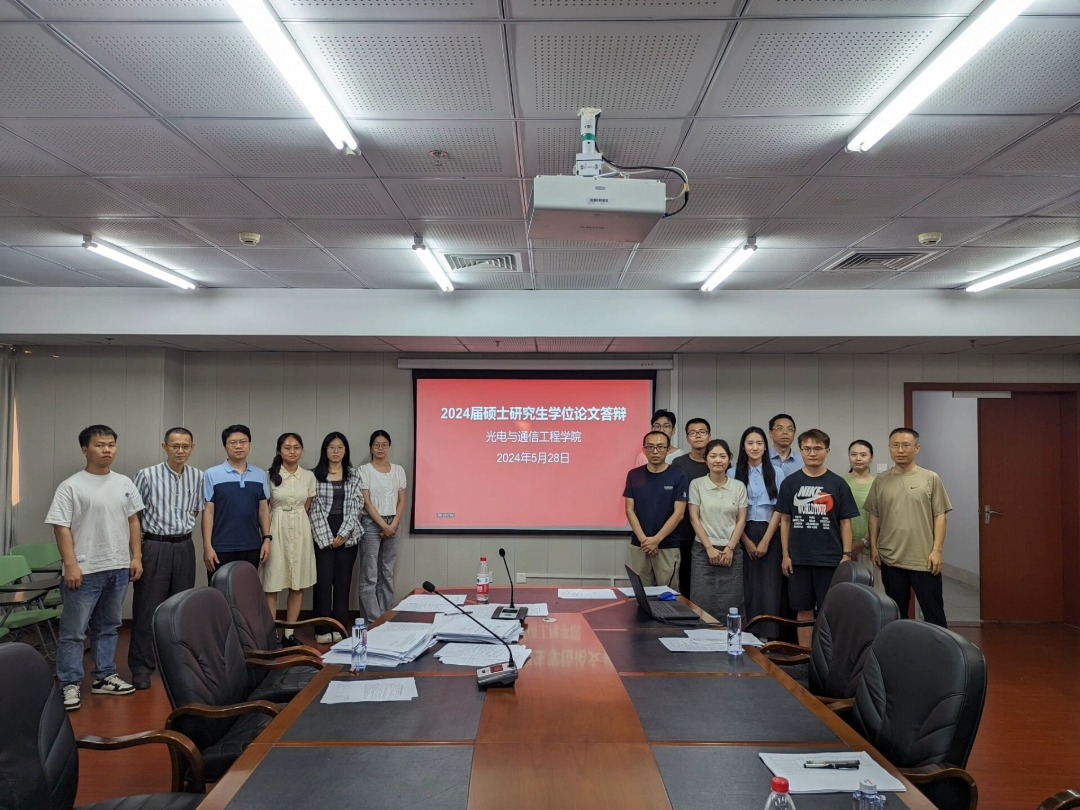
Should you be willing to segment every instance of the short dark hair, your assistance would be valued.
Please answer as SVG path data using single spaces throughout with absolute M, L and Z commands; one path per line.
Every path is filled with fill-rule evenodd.
M 872 444 L 868 440 L 860 439 L 856 439 L 849 444 L 848 450 L 849 452 L 857 445 L 862 445 L 866 447 L 869 451 L 872 457 L 874 454 L 874 449 Z
M 670 448 L 670 439 L 667 434 L 660 431 L 650 431 L 645 434 L 642 441 L 642 445 L 644 446 L 649 436 L 662 436 Z
M 249 441 L 251 440 L 251 431 L 246 425 L 240 424 L 235 424 L 227 427 L 221 432 L 221 439 L 223 447 L 227 446 L 227 441 L 229 436 L 235 433 L 240 433 L 246 436 Z
M 662 418 L 667 418 L 671 423 L 673 428 L 677 424 L 676 417 L 672 411 L 664 409 L 658 409 L 652 414 L 651 423 L 654 423 Z
M 688 433 L 692 424 L 703 424 L 708 432 L 711 434 L 711 425 L 706 419 L 698 417 L 689 419 L 685 424 L 684 429 Z
M 800 448 L 805 440 L 816 440 L 822 443 L 829 450 L 831 441 L 829 435 L 823 431 L 817 428 L 812 428 L 798 435 L 797 443 Z
M 118 440 L 118 434 L 111 427 L 101 424 L 95 424 L 83 429 L 79 434 L 78 438 L 81 449 L 89 447 L 90 440 L 97 436 L 106 436 L 110 437 L 114 440 Z
M 781 419 L 786 419 L 792 422 L 793 427 L 796 425 L 794 418 L 788 414 L 784 413 L 778 413 L 770 419 L 768 424 L 770 433 L 774 428 L 776 422 Z
M 165 433 L 163 439 L 163 443 L 167 442 L 170 435 L 175 434 L 180 434 L 187 435 L 194 443 L 194 438 L 192 432 L 188 429 L 181 426 L 169 428 Z
M 902 433 L 906 433 L 911 435 L 918 441 L 920 437 L 919 433 L 911 427 L 899 427 L 893 429 L 889 434 L 890 441 L 895 434 Z

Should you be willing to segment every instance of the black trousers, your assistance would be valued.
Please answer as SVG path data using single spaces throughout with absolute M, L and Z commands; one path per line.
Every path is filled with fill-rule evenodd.
M 234 561 L 245 561 L 250 563 L 258 570 L 260 566 L 261 547 L 251 550 L 226 552 L 215 550 L 219 563 L 218 567 Z M 207 573 L 207 584 L 209 585 L 213 575 L 209 570 Z
M 687 538 L 680 538 L 680 562 L 678 574 L 679 585 L 678 589 L 680 594 L 691 600 L 691 577 L 692 551 L 695 541 L 694 534 Z
M 349 601 L 354 567 L 358 552 L 358 545 L 315 549 L 316 569 L 317 580 L 313 590 L 313 613 L 315 617 L 330 617 L 336 619 L 348 630 L 350 626 L 349 615 Z M 330 633 L 332 629 L 330 625 L 316 625 L 316 634 Z
M 926 622 L 947 628 L 943 600 L 942 576 L 932 574 L 928 571 L 917 571 L 895 567 L 882 563 L 880 570 L 882 584 L 887 595 L 897 603 L 901 618 L 907 618 L 911 592 L 913 590 Z
M 157 540 L 144 539 L 142 546 L 143 575 L 133 583 L 132 618 L 132 631 L 128 656 L 128 664 L 133 676 L 150 674 L 157 667 L 153 641 L 152 622 L 154 611 L 166 598 L 195 586 L 195 552 L 192 540 L 174 543 Z

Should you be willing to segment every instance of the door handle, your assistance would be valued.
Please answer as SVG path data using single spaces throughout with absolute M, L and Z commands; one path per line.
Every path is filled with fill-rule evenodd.
M 1004 516 L 1003 513 L 994 510 L 988 505 L 984 505 L 983 512 L 983 517 L 984 525 L 989 525 L 991 521 L 991 516 Z

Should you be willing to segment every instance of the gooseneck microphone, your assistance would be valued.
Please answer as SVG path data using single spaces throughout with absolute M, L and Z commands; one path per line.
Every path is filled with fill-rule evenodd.
M 510 571 L 506 558 L 506 553 L 504 548 L 499 548 L 498 552 L 504 563 L 510 584 L 510 602 L 508 607 L 501 607 L 497 608 L 493 615 L 493 618 L 500 619 L 513 619 L 519 621 L 523 626 L 528 612 L 528 607 L 516 607 L 514 601 L 514 578 Z
M 429 581 L 423 581 L 422 586 L 427 593 L 435 594 L 442 598 L 456 610 L 470 619 L 505 647 L 508 654 L 508 663 L 477 669 L 477 678 L 478 688 L 484 690 L 494 687 L 512 687 L 518 676 L 518 672 L 510 646 L 500 637 L 489 628 L 484 625 L 468 612 L 464 610 L 438 591 L 434 584 Z

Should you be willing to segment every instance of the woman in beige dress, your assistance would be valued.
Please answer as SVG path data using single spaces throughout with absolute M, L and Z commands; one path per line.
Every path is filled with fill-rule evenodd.
M 268 560 L 261 567 L 263 586 L 271 613 L 276 616 L 280 591 L 287 589 L 286 622 L 297 622 L 301 610 L 304 590 L 314 585 L 316 578 L 314 546 L 309 514 L 312 501 L 316 494 L 316 480 L 313 473 L 300 467 L 299 463 L 303 453 L 303 441 L 297 433 L 284 433 L 278 438 L 276 455 L 268 471 L 271 489 L 270 495 L 272 550 Z M 290 627 L 284 631 L 283 646 L 295 646 L 301 644 Z

